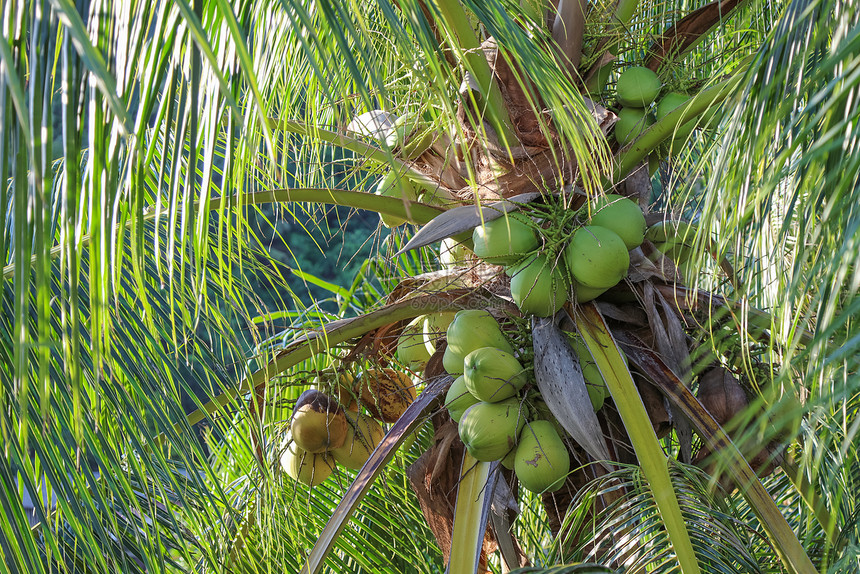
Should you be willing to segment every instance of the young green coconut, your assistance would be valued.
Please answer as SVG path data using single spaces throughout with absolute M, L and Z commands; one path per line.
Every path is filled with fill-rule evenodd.
M 529 491 L 536 493 L 557 491 L 564 484 L 564 480 L 570 470 L 570 458 L 567 449 L 552 423 L 544 420 L 532 421 L 522 432 L 516 452 L 514 466 L 517 477 L 521 485 Z
M 514 396 L 529 381 L 526 372 L 520 363 L 513 355 L 495 347 L 483 347 L 468 354 L 464 361 L 464 375 L 465 385 L 469 392 L 480 400 L 488 402 L 498 402 Z
M 470 251 L 462 242 L 450 237 L 442 240 L 440 244 L 440 253 L 439 258 L 441 265 L 447 269 L 453 269 L 458 266 L 463 265 L 467 262 Z
M 418 157 L 428 149 L 435 142 L 435 135 L 430 127 L 426 125 L 418 115 L 407 112 L 395 120 L 393 129 L 385 139 L 385 145 L 391 149 L 399 149 L 399 154 L 403 159 L 412 160 Z
M 579 303 L 584 303 L 593 300 L 608 290 L 608 288 L 598 288 L 588 287 L 581 284 L 574 280 L 572 283 L 572 290 L 574 294 L 574 299 Z
M 358 470 L 363 467 L 370 455 L 385 435 L 383 428 L 377 421 L 366 415 L 358 413 L 351 413 L 347 415 L 348 427 L 346 438 L 342 446 L 331 450 L 330 453 L 338 463 L 349 469 Z
M 608 194 L 595 199 L 591 207 L 593 213 L 589 224 L 606 228 L 616 233 L 623 241 L 628 251 L 640 246 L 644 239 L 647 225 L 643 212 L 637 204 L 628 198 L 615 194 Z
M 341 446 L 345 441 L 347 430 L 346 418 L 343 410 L 337 402 L 321 391 L 314 389 L 309 389 L 301 394 L 294 408 L 290 427 L 292 438 L 298 447 L 310 453 L 319 453 Z
M 486 347 L 495 347 L 513 355 L 513 349 L 501 331 L 499 324 L 487 310 L 463 310 L 456 313 L 454 319 L 447 328 L 447 347 L 443 356 L 443 365 L 446 371 L 451 374 L 463 374 L 465 356 L 476 349 Z
M 537 248 L 540 243 L 531 220 L 526 216 L 515 212 L 484 223 L 473 230 L 473 251 L 480 258 L 491 263 L 501 265 L 510 265 L 517 262 L 526 254 Z
M 512 269 L 510 287 L 513 300 L 521 311 L 541 317 L 546 317 L 555 314 L 567 301 L 568 287 L 565 275 L 560 266 L 555 264 L 545 255 L 537 255 Z
M 629 266 L 629 255 L 625 243 L 616 233 L 609 229 L 594 225 L 589 225 L 578 229 L 573 235 L 571 241 L 565 249 L 564 256 L 569 270 L 575 280 L 585 286 L 595 288 L 609 288 L 615 285 L 625 277 Z
M 650 115 L 646 110 L 639 108 L 622 108 L 618 114 L 618 119 L 614 127 L 614 131 L 616 139 L 620 145 L 624 146 L 638 138 L 647 128 L 651 126 L 654 122 Z
M 619 77 L 616 86 L 616 92 L 619 102 L 625 107 L 647 108 L 658 96 L 661 89 L 661 83 L 657 74 L 647 68 L 635 66 L 626 69 Z
M 451 418 L 455 423 L 459 422 L 463 414 L 468 408 L 477 403 L 479 399 L 470 393 L 467 388 L 465 382 L 465 377 L 462 375 L 455 379 L 449 388 L 445 400 L 445 404 Z
M 688 103 L 690 99 L 686 94 L 675 92 L 671 92 L 662 97 L 657 105 L 656 112 L 656 116 L 658 121 L 663 119 L 671 112 L 683 105 Z M 686 140 L 696 126 L 696 119 L 687 121 L 684 125 L 677 126 L 673 134 L 673 138 Z
M 460 438 L 469 452 L 475 459 L 485 462 L 499 460 L 506 456 L 517 443 L 517 439 L 525 424 L 526 416 L 526 408 L 516 399 L 512 398 L 498 403 L 479 402 L 467 409 L 460 420 L 458 426 Z
M 408 179 L 393 171 L 389 171 L 383 178 L 378 185 L 376 191 L 376 195 L 395 198 L 407 201 L 418 201 L 418 192 L 415 187 Z M 385 214 L 380 214 L 380 218 L 384 226 L 390 228 L 399 226 L 405 224 L 407 220 L 396 216 Z
M 593 408 L 596 412 L 602 407 L 609 393 L 604 379 L 601 374 L 588 349 L 581 339 L 577 335 L 572 342 L 572 346 L 577 355 L 588 395 Z

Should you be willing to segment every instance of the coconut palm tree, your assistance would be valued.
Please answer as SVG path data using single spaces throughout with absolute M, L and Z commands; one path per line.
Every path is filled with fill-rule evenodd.
M 369 572 L 522 571 L 854 572 L 858 565 L 858 332 L 860 12 L 854 3 L 822 0 L 680 2 L 495 0 L 176 2 L 9 0 L 3 5 L 0 50 L 0 203 L 6 215 L 0 236 L 3 270 L 0 538 L 3 572 L 301 571 Z M 452 379 L 442 367 L 443 337 L 417 380 L 420 392 L 359 471 L 341 468 L 312 488 L 290 476 L 288 426 L 299 395 L 311 386 L 332 391 L 343 378 L 402 365 L 392 351 L 415 318 L 459 309 L 491 309 L 536 381 L 530 385 L 562 429 L 572 464 L 560 491 L 531 493 L 496 462 L 477 462 L 464 447 L 442 399 Z M 469 238 L 494 218 L 540 229 L 544 254 L 556 255 L 609 192 L 635 199 L 649 225 L 646 240 L 632 250 L 625 280 L 591 300 L 565 281 L 555 319 L 529 317 L 498 266 L 469 253 L 449 268 L 440 264 L 439 241 L 473 248 Z M 250 221 L 289 214 L 323 228 L 343 213 L 333 206 L 378 212 L 387 227 L 368 239 L 374 251 L 347 287 L 321 281 L 293 261 L 291 276 L 332 294 L 309 303 L 274 263 Z M 581 372 L 592 361 L 606 384 L 605 404 L 594 410 Z M 654 76 L 659 103 L 643 93 Z

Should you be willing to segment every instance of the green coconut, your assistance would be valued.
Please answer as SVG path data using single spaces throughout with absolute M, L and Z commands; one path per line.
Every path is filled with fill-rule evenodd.
M 331 450 L 330 453 L 336 461 L 345 467 L 354 470 L 360 470 L 385 435 L 383 428 L 377 421 L 366 415 L 358 413 L 351 413 L 347 415 L 348 425 L 347 435 L 344 443 L 341 447 Z
M 449 347 L 446 348 L 443 354 L 443 366 L 446 372 L 452 375 L 462 375 L 464 371 L 464 357 L 454 351 Z
M 603 405 L 608 394 L 606 383 L 589 350 L 582 340 L 578 337 L 573 339 L 572 346 L 577 355 L 584 380 L 590 401 L 595 411 L 599 410 Z
M 517 444 L 517 439 L 525 424 L 526 416 L 525 408 L 517 399 L 511 399 L 495 403 L 479 402 L 467 409 L 460 420 L 458 426 L 459 434 L 461 439 L 468 451 L 475 459 L 485 462 L 499 460 L 506 456 L 511 449 Z
M 445 404 L 451 418 L 454 422 L 459 422 L 463 414 L 468 408 L 477 403 L 479 399 L 470 393 L 465 383 L 465 379 L 462 374 L 453 381 L 446 395 Z
M 393 171 L 389 171 L 383 178 L 378 185 L 376 191 L 376 195 L 396 198 L 405 201 L 418 201 L 418 192 L 413 184 L 406 178 L 401 176 Z M 408 220 L 395 216 L 381 213 L 380 216 L 383 225 L 390 228 L 399 226 L 405 224 Z
M 456 313 L 453 320 L 447 328 L 447 346 L 443 355 L 443 366 L 449 374 L 463 374 L 465 356 L 477 348 L 488 347 L 496 347 L 512 354 L 513 350 L 501 331 L 497 322 L 490 313 L 484 310 L 463 310 Z
M 468 353 L 464 361 L 464 372 L 465 384 L 470 393 L 480 400 L 488 402 L 498 402 L 512 397 L 529 381 L 526 372 L 520 363 L 512 354 L 494 347 L 484 347 Z
M 645 234 L 647 224 L 643 212 L 635 202 L 625 197 L 615 194 L 608 194 L 597 198 L 592 205 L 592 215 L 590 224 L 610 229 L 620 237 L 629 251 L 642 244 Z
M 542 420 L 550 422 L 554 427 L 559 436 L 564 436 L 567 434 L 562 424 L 556 418 L 547 404 L 539 394 L 537 397 L 533 398 L 529 404 L 532 415 L 530 418 L 533 420 Z
M 627 107 L 619 110 L 618 119 L 614 127 L 614 131 L 616 139 L 621 146 L 626 145 L 640 136 L 647 128 L 651 126 L 654 122 L 649 113 L 645 109 Z
M 476 349 L 484 347 L 495 347 L 513 355 L 513 349 L 503 334 L 499 325 L 495 318 L 487 310 L 463 310 L 456 313 L 453 320 L 447 327 L 447 349 L 462 359 Z
M 422 331 L 425 347 L 431 355 L 435 352 L 437 343 L 446 333 L 449 326 L 454 319 L 456 312 L 444 312 L 442 313 L 433 313 L 423 316 Z
M 657 104 L 656 115 L 658 121 L 663 119 L 670 113 L 679 107 L 689 102 L 689 97 L 685 94 L 677 92 L 670 92 L 663 97 Z M 696 126 L 696 120 L 692 119 L 682 125 L 676 125 L 673 135 L 674 140 L 686 140 Z
M 398 342 L 396 354 L 399 361 L 413 370 L 423 370 L 431 355 L 428 351 L 424 342 L 423 328 L 424 316 L 417 318 L 410 322 L 398 338 Z
M 483 260 L 500 265 L 510 265 L 520 260 L 525 255 L 538 247 L 539 241 L 533 225 L 528 217 L 520 214 L 512 213 L 487 222 L 475 228 L 472 235 L 474 253 Z
M 538 255 L 528 259 L 525 263 L 518 265 L 512 273 L 510 285 L 513 300 L 521 311 L 541 317 L 546 317 L 554 314 L 562 307 L 567 300 L 568 291 L 566 278 L 561 266 L 555 264 L 545 255 Z
M 657 74 L 646 67 L 628 67 L 619 77 L 616 86 L 617 99 L 623 106 L 644 108 L 650 105 L 659 95 L 661 88 L 661 83 Z
M 579 303 L 584 303 L 592 300 L 598 297 L 608 290 L 608 288 L 598 288 L 588 287 L 573 280 L 572 284 L 572 288 L 574 295 L 574 299 Z
M 585 86 L 587 94 L 592 98 L 599 96 L 604 89 L 608 81 L 613 68 L 612 64 L 608 63 L 600 67 L 596 71 L 586 82 Z
M 514 470 L 515 466 L 516 454 L 516 446 L 515 448 L 510 449 L 506 455 L 500 460 L 500 464 L 505 468 L 509 470 Z
M 557 491 L 564 484 L 564 480 L 570 469 L 570 458 L 566 447 L 551 422 L 542 420 L 532 422 L 523 430 L 517 447 L 514 468 L 521 485 L 529 491 L 536 493 Z
M 295 405 L 290 426 L 292 438 L 298 447 L 311 453 L 319 453 L 341 446 L 346 438 L 347 428 L 347 421 L 343 410 L 336 401 L 321 391 L 314 389 L 310 389 L 303 392 L 298 399 Z
M 309 486 L 317 486 L 326 480 L 332 473 L 335 463 L 328 453 L 310 453 L 291 442 L 282 455 L 280 461 L 283 470 L 293 479 Z
M 645 237 L 654 244 L 656 248 L 679 264 L 687 263 L 693 255 L 693 242 L 697 230 L 695 225 L 682 221 L 659 221 L 647 229 Z
M 627 248 L 623 240 L 614 232 L 604 227 L 591 225 L 579 228 L 573 235 L 571 241 L 565 249 L 564 256 L 573 279 L 585 286 L 595 288 L 609 288 L 615 285 L 625 277 L 629 266 L 629 256 Z
M 409 160 L 417 158 L 434 143 L 434 132 L 429 126 L 425 124 L 419 116 L 407 112 L 394 122 L 393 129 L 386 138 L 385 145 L 391 149 L 399 149 L 399 155 L 403 158 Z

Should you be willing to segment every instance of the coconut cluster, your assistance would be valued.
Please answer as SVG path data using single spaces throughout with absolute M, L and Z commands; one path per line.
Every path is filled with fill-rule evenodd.
M 615 138 L 622 147 L 631 143 L 655 122 L 663 119 L 671 112 L 689 103 L 690 98 L 687 94 L 676 91 L 669 92 L 660 97 L 663 86 L 656 73 L 647 68 L 634 66 L 621 73 L 616 84 L 616 98 L 619 105 L 618 118 L 614 128 Z M 690 120 L 675 127 L 670 145 L 670 149 L 679 149 L 687 139 L 696 126 L 696 120 Z
M 318 389 L 309 389 L 302 393 L 294 406 L 289 432 L 280 462 L 283 469 L 291 478 L 310 486 L 316 486 L 328 478 L 337 464 L 353 470 L 361 469 L 386 433 L 381 423 L 395 422 L 416 398 L 414 383 L 408 374 L 392 369 L 366 369 L 356 377 L 346 372 L 319 377 L 316 382 Z
M 470 454 L 478 461 L 501 461 L 502 465 L 515 471 L 522 486 L 534 492 L 552 491 L 560 488 L 570 468 L 569 454 L 554 423 L 536 418 L 542 413 L 531 413 L 522 392 L 531 381 L 531 372 L 523 367 L 494 317 L 485 310 L 459 311 L 447 329 L 447 345 L 443 358 L 445 369 L 451 374 L 457 376 L 446 394 L 446 406 L 451 417 L 458 425 L 459 436 Z
M 511 278 L 511 294 L 514 301 L 523 313 L 539 316 L 550 316 L 559 310 L 570 297 L 571 291 L 577 303 L 590 301 L 617 284 L 626 276 L 630 262 L 629 251 L 641 245 L 646 229 L 645 218 L 639 206 L 630 199 L 614 194 L 608 194 L 595 199 L 583 212 L 591 215 L 584 224 L 575 227 L 562 247 L 540 235 L 559 232 L 555 229 L 544 230 L 524 213 L 513 213 L 477 226 L 473 232 L 474 254 L 487 262 L 506 266 L 506 272 Z

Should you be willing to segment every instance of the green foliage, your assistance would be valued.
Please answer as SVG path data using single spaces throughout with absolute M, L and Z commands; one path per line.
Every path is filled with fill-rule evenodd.
M 345 129 L 355 114 L 376 109 L 419 115 L 434 127 L 464 132 L 461 117 L 477 128 L 477 140 L 504 149 L 509 128 L 477 43 L 493 35 L 514 74 L 531 82 L 523 104 L 538 114 L 537 132 L 549 133 L 547 110 L 561 139 L 548 144 L 552 158 L 576 160 L 578 184 L 595 193 L 607 176 L 623 177 L 670 135 L 670 128 L 721 101 L 716 121 L 677 145 L 655 173 L 655 205 L 698 220 L 691 278 L 700 286 L 741 301 L 729 316 L 702 316 L 701 337 L 714 333 L 701 356 L 732 366 L 761 397 L 736 428 L 738 445 L 784 441 L 794 458 L 765 484 L 817 569 L 837 573 L 857 571 L 860 540 L 858 421 L 860 175 L 860 11 L 855 3 L 832 0 L 751 1 L 720 19 L 713 32 L 657 68 L 664 91 L 705 92 L 697 110 L 669 115 L 614 159 L 542 21 L 541 9 L 508 0 L 437 2 L 370 0 L 155 1 L 7 0 L 0 21 L 0 262 L 0 436 L 0 572 L 297 572 L 354 475 L 343 470 L 312 492 L 289 482 L 279 469 L 279 454 L 292 402 L 320 370 L 337 366 L 346 345 L 322 342 L 302 356 L 296 346 L 323 324 L 375 310 L 401 279 L 438 268 L 432 247 L 394 257 L 413 230 L 379 231 L 377 213 L 359 212 L 323 197 L 326 190 L 366 191 L 390 168 L 417 179 L 419 174 L 385 147 Z M 668 571 L 678 566 L 653 493 L 637 468 L 623 468 L 581 490 L 566 518 L 572 527 L 593 529 L 595 544 L 565 546 L 565 537 L 553 539 L 536 498 L 526 495 L 516 529 L 524 551 L 542 566 L 596 557 L 625 563 L 630 571 Z M 401 453 L 368 492 L 325 564 L 333 572 L 442 572 L 445 566 L 408 483 L 406 467 L 435 439 L 425 426 L 409 453 Z M 710 572 L 773 572 L 781 568 L 750 503 L 734 491 L 719 495 L 701 472 L 672 464 L 670 476 L 701 567 Z M 621 69 L 642 64 L 657 34 L 706 2 L 592 2 L 586 18 L 582 70 L 603 66 L 611 87 Z M 320 201 L 275 201 L 256 194 L 290 190 L 320 190 Z M 617 491 L 620 482 L 628 494 L 591 515 L 594 498 Z M 471 71 L 485 91 L 459 96 L 464 68 Z M 734 278 L 719 274 L 711 257 L 733 261 Z M 480 166 L 466 155 L 467 184 Z

